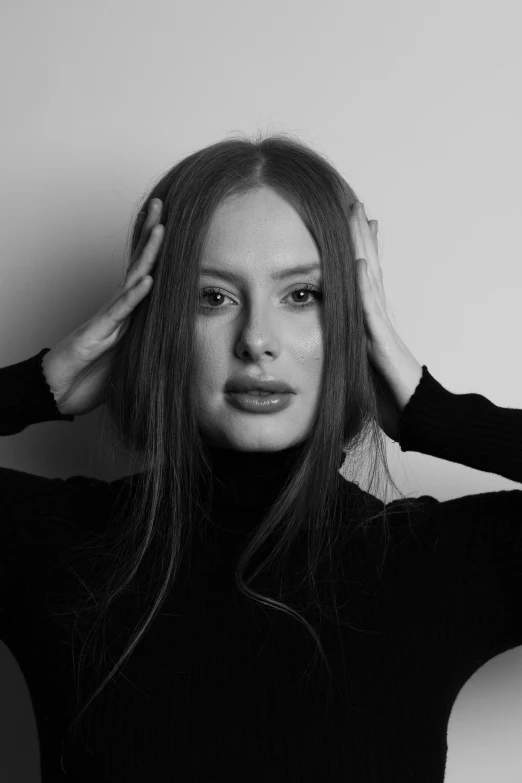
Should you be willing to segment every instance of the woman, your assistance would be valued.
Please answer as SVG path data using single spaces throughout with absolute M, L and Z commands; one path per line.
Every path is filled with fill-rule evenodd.
M 51 480 L 3 468 L 1 472 L 6 585 L 0 635 L 17 656 L 30 688 L 38 724 L 43 779 L 58 780 L 65 771 L 73 780 L 232 781 L 444 780 L 447 722 L 457 694 L 471 674 L 494 655 L 522 643 L 518 598 L 522 581 L 521 491 L 485 493 L 443 502 L 427 496 L 385 503 L 357 486 L 365 456 L 373 455 L 373 478 L 381 467 L 390 483 L 382 433 L 399 442 L 403 451 L 417 450 L 521 481 L 522 412 L 499 408 L 478 394 L 454 395 L 443 388 L 407 349 L 387 318 L 376 226 L 337 171 L 312 149 L 281 135 L 253 141 L 239 138 L 216 143 L 181 160 L 149 193 L 133 229 L 130 267 L 114 296 L 87 322 L 50 349 L 0 371 L 3 402 L 2 434 L 13 434 L 40 420 L 72 420 L 105 402 L 117 440 L 130 450 L 139 471 L 110 483 L 82 476 Z M 35 626 L 42 642 L 35 654 Z

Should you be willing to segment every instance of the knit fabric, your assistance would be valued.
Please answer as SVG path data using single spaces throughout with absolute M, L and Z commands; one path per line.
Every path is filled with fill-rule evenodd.
M 71 643 L 52 601 L 74 589 L 74 574 L 63 565 L 62 550 L 106 529 L 114 505 L 130 486 L 131 476 L 111 482 L 84 476 L 47 478 L 4 467 L 0 469 L 0 637 L 18 660 L 31 694 L 39 735 L 42 781 L 181 782 L 317 783 L 324 781 L 443 783 L 446 757 L 448 720 L 458 693 L 476 670 L 499 653 L 522 644 L 522 490 L 479 493 L 443 502 L 427 495 L 415 499 L 410 517 L 398 512 L 397 500 L 386 505 L 389 538 L 383 563 L 383 519 L 374 520 L 366 534 L 353 535 L 351 512 L 380 513 L 386 504 L 346 480 L 340 481 L 344 509 L 338 546 L 340 569 L 335 586 L 339 616 L 302 612 L 318 633 L 333 676 L 329 678 L 310 632 L 294 617 L 245 597 L 236 587 L 234 573 L 239 554 L 282 488 L 301 452 L 302 445 L 274 453 L 243 453 L 211 447 L 214 487 L 208 537 L 200 539 L 191 554 L 190 581 L 183 582 L 185 571 L 115 681 L 111 681 L 92 704 L 81 738 L 61 746 L 75 708 Z M 424 367 L 421 380 L 401 417 L 399 443 L 402 451 L 416 451 L 522 482 L 522 411 L 498 407 L 479 394 L 453 394 L 441 386 Z M 27 360 L 0 369 L 0 434 L 10 436 L 43 421 L 74 421 L 74 416 L 61 416 L 41 368 L 44 350 Z M 120 651 L 125 647 L 123 614 Z

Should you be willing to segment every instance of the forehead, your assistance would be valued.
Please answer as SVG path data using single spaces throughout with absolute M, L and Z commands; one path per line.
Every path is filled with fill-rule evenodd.
M 263 188 L 224 200 L 217 208 L 210 223 L 203 251 L 203 261 L 219 262 L 227 265 L 234 264 L 256 263 L 270 259 L 273 264 L 280 267 L 293 263 L 313 260 L 320 261 L 318 249 L 310 233 L 295 208 L 276 192 L 268 188 Z

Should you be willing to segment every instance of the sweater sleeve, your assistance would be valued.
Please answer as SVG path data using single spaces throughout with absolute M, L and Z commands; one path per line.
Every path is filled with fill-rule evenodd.
M 45 348 L 36 355 L 19 363 L 0 368 L 0 435 L 12 435 L 22 431 L 31 424 L 56 420 L 73 421 L 75 416 L 62 414 L 59 410 L 54 397 L 43 372 L 42 361 L 45 354 L 49 352 L 50 348 Z
M 478 470 L 497 474 L 522 484 L 522 410 L 498 407 L 483 396 L 475 393 L 455 394 L 448 391 L 430 375 L 427 367 L 423 366 L 423 374 L 415 391 L 402 413 L 399 423 L 399 444 L 403 452 L 415 451 L 468 466 Z
M 90 543 L 110 526 L 113 504 L 124 485 L 122 480 L 109 482 L 86 476 L 78 475 L 67 478 L 50 478 L 0 466 L 0 638 L 16 658 L 30 687 L 33 704 L 37 704 L 38 732 L 45 732 L 55 719 L 48 717 L 54 708 L 44 703 L 50 697 L 41 695 L 45 678 L 56 676 L 61 644 L 70 645 L 69 637 L 49 648 L 51 638 L 62 639 L 61 619 L 62 605 L 67 607 L 71 596 L 83 582 L 85 568 L 89 568 Z M 20 363 L 0 368 L 0 432 L 3 436 L 17 434 L 31 424 L 55 420 L 72 420 L 74 416 L 61 416 L 43 373 L 41 361 L 48 348 Z M 56 703 L 61 704 L 60 688 L 57 684 Z M 57 707 L 57 716 L 64 708 Z
M 467 676 L 492 657 L 522 644 L 522 490 L 514 489 L 468 495 L 441 502 L 428 495 L 415 500 L 417 514 L 416 541 L 423 541 L 422 551 L 429 551 L 429 569 L 435 564 L 433 581 L 447 606 L 454 606 L 460 619 L 454 630 L 455 636 L 467 629 L 461 652 L 473 661 Z M 422 377 L 399 422 L 399 441 L 402 451 L 415 451 L 499 475 L 522 484 L 522 410 L 499 407 L 478 393 L 454 394 L 442 387 L 423 366 Z
M 5 467 L 0 467 L 0 539 L 3 543 L 0 555 L 11 550 L 19 540 L 52 544 L 65 543 L 65 539 L 74 537 L 76 532 L 102 531 L 106 523 L 104 512 L 111 486 L 119 486 L 120 482 L 112 483 L 81 475 L 65 479 L 45 477 Z M 50 349 L 46 348 L 34 356 L 19 363 L 0 368 L 0 435 L 11 435 L 21 432 L 31 424 L 56 420 L 73 421 L 75 416 L 61 414 L 43 372 L 42 358 Z

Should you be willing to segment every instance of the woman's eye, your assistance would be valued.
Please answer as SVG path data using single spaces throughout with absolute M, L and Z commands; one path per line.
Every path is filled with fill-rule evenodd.
M 291 296 L 304 294 L 304 296 L 298 297 L 290 304 L 296 309 L 303 309 L 314 306 L 322 299 L 322 294 L 320 290 L 312 286 L 301 286 L 288 294 L 286 298 Z M 206 297 L 214 298 L 214 303 L 216 306 L 211 305 L 203 306 L 203 309 L 226 309 L 222 306 L 223 297 L 231 299 L 221 289 L 212 288 L 204 290 L 201 294 L 202 301 Z M 305 301 L 313 294 L 315 298 L 311 301 Z M 217 301 L 217 297 L 221 297 L 221 301 Z

